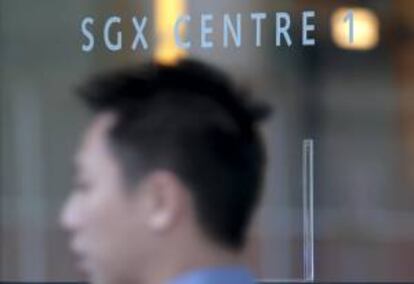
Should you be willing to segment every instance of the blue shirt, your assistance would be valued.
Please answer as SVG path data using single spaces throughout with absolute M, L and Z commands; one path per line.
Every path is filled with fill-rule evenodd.
M 192 271 L 181 275 L 166 283 L 168 284 L 254 284 L 255 282 L 253 274 L 246 268 L 242 266 L 219 266 L 217 267 L 210 267 Z

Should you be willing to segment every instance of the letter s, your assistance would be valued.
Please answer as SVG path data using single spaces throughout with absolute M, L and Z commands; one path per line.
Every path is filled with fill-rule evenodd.
M 88 44 L 82 44 L 82 51 L 89 52 L 93 49 L 94 45 L 94 37 L 92 33 L 88 30 L 87 29 L 87 25 L 90 24 L 92 25 L 94 23 L 94 19 L 90 17 L 85 17 L 82 21 L 81 27 L 82 33 L 89 41 Z

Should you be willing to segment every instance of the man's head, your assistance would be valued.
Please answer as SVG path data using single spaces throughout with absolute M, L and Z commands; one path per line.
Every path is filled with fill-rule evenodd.
M 168 257 L 162 253 L 175 245 L 184 253 L 196 243 L 236 252 L 242 249 L 250 219 L 259 198 L 264 164 L 264 150 L 256 127 L 257 122 L 264 117 L 266 111 L 262 106 L 254 105 L 241 92 L 236 90 L 224 74 L 201 63 L 185 60 L 174 66 L 162 66 L 154 63 L 97 77 L 79 89 L 81 97 L 94 112 L 92 122 L 87 130 L 80 150 L 76 158 L 76 186 L 63 212 L 62 223 L 73 234 L 72 249 L 80 256 L 82 268 L 97 281 L 108 280 L 120 281 L 121 277 L 128 277 L 128 270 L 147 266 L 150 259 Z

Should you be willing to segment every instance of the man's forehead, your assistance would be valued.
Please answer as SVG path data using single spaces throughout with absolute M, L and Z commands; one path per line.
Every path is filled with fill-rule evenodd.
M 108 130 L 109 129 L 113 126 L 116 120 L 116 116 L 115 113 L 111 112 L 105 112 L 95 116 L 92 120 L 88 130 L 87 133 L 92 136 L 95 135 L 105 135 Z
M 79 164 L 84 157 L 86 152 L 97 152 L 101 151 L 105 145 L 106 137 L 109 131 L 113 126 L 116 120 L 115 114 L 110 112 L 104 112 L 106 113 L 99 114 L 94 117 L 85 132 L 82 140 L 80 148 L 75 157 L 75 162 Z

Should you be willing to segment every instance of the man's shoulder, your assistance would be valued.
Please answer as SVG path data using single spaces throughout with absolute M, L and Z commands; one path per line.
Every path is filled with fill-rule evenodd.
M 255 282 L 253 274 L 251 273 L 249 269 L 243 266 L 219 266 L 215 267 L 208 267 L 202 268 L 195 270 L 190 271 L 179 276 L 167 283 L 169 284 L 254 284 Z

